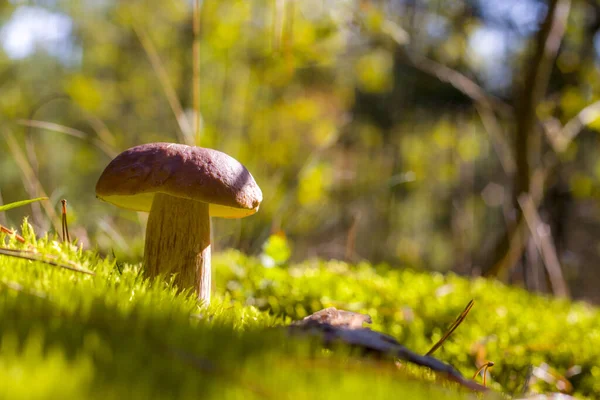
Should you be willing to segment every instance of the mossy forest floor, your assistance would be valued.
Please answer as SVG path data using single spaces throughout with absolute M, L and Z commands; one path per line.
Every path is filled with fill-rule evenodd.
M 374 322 L 372 328 L 389 334 L 414 351 L 425 353 L 472 298 L 476 304 L 467 319 L 435 355 L 471 378 L 480 363 L 489 360 L 496 363 L 487 376 L 487 384 L 495 391 L 484 398 L 525 397 L 525 393 L 566 391 L 580 397 L 596 398 L 600 390 L 600 312 L 589 305 L 549 299 L 481 279 L 473 280 L 367 264 L 351 265 L 336 261 L 308 261 L 302 264 L 265 267 L 259 260 L 231 251 L 214 255 L 215 302 L 207 309 L 199 306 L 192 296 L 181 295 L 164 283 L 149 284 L 140 277 L 138 265 L 126 265 L 48 238 L 39 239 L 24 225 L 27 246 L 0 235 L 4 247 L 19 248 L 54 257 L 54 261 L 75 263 L 94 272 L 95 276 L 0 254 L 0 399 L 133 399 L 176 398 L 253 399 L 395 398 L 414 399 L 459 399 L 480 397 L 419 368 L 387 361 L 362 358 L 347 348 L 324 350 L 316 340 L 291 338 L 281 326 L 328 306 L 370 314 Z

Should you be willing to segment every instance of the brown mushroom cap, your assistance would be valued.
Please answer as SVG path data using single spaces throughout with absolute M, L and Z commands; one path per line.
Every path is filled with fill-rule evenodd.
M 229 218 L 240 218 L 253 214 L 257 211 L 262 200 L 262 193 L 249 171 L 238 161 L 224 153 L 212 149 L 169 143 L 151 143 L 133 147 L 123 152 L 110 162 L 98 180 L 96 187 L 96 196 L 119 207 L 139 211 L 149 212 L 156 192 L 201 202 L 209 203 L 210 216 Z

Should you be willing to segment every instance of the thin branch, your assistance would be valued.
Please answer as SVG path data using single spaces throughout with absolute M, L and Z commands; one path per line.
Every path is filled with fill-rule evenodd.
M 543 23 L 537 38 L 537 49 L 532 61 L 530 64 L 531 68 L 528 72 L 527 77 L 531 79 L 531 85 L 525 89 L 526 99 L 527 101 L 525 105 L 528 109 L 529 113 L 535 114 L 535 109 L 540 100 L 545 96 L 550 78 L 553 64 L 557 54 L 565 32 L 568 19 L 570 12 L 571 0 L 552 0 L 548 9 L 548 14 Z
M 498 111 L 503 117 L 513 118 L 514 111 L 512 107 L 499 98 L 491 95 L 472 79 L 460 72 L 440 63 L 415 53 L 405 52 L 412 66 L 423 72 L 451 85 L 473 101 L 482 121 L 484 127 L 490 136 L 492 143 L 507 176 L 515 172 L 515 162 L 510 148 L 495 112 Z M 391 21 L 386 20 L 386 27 L 383 31 L 402 48 L 409 40 L 408 33 Z
M 499 98 L 489 94 L 476 82 L 460 72 L 421 55 L 407 52 L 407 56 L 412 65 L 421 71 L 433 76 L 440 80 L 449 84 L 477 103 L 481 104 L 495 110 L 508 117 L 513 115 L 513 111 L 512 107 Z
M 435 352 L 439 348 L 464 320 L 472 308 L 474 304 L 474 300 L 470 300 L 465 308 L 453 323 L 447 330 L 445 334 L 438 340 L 426 354 L 426 356 L 429 356 Z
M 547 166 L 543 168 L 538 168 L 532 176 L 530 161 L 541 155 L 539 133 L 536 129 L 536 123 L 537 119 L 536 110 L 539 103 L 546 93 L 551 71 L 558 49 L 563 38 L 570 9 L 570 0 L 552 0 L 542 25 L 536 36 L 536 45 L 534 53 L 528 65 L 522 90 L 522 102 L 516 110 L 516 126 L 513 143 L 516 166 L 511 206 L 516 215 L 512 230 L 508 229 L 508 242 L 500 241 L 493 254 L 503 253 L 499 258 L 484 275 L 495 276 L 513 267 L 521 257 L 525 249 L 529 236 L 526 224 L 523 220 L 523 216 L 518 207 L 518 197 L 523 193 L 529 193 L 532 197 L 534 204 L 539 205 L 544 195 L 544 183 L 555 166 Z
M 0 247 L 0 255 L 18 258 L 27 260 L 31 261 L 35 261 L 76 272 L 78 272 L 93 276 L 95 273 L 91 271 L 76 265 L 70 265 L 47 259 L 42 256 L 39 256 L 34 253 L 21 250 Z
M 457 71 L 435 61 L 419 55 L 413 54 L 408 54 L 408 58 L 412 66 L 423 72 L 433 76 L 443 82 L 446 82 L 451 85 L 472 100 L 479 115 L 483 125 L 497 154 L 503 169 L 508 176 L 512 175 L 516 168 L 514 157 L 501 125 L 495 113 L 495 109 L 506 118 L 512 118 L 513 110 L 510 106 L 497 97 L 489 95 L 483 88 L 474 81 L 463 74 Z
M 549 141 L 556 153 L 561 153 L 565 151 L 571 143 L 583 129 L 587 125 L 591 123 L 600 117 L 600 101 L 596 101 L 582 109 L 577 115 L 570 120 L 561 128 L 558 120 L 552 119 L 553 124 L 549 122 L 543 124 L 544 130 Z
M 458 383 L 470 389 L 483 392 L 489 389 L 473 381 L 462 376 L 460 372 L 453 367 L 431 356 L 423 355 L 414 352 L 401 345 L 396 339 L 388 335 L 363 327 L 363 323 L 370 323 L 371 319 L 368 315 L 351 312 L 329 307 L 306 317 L 302 320 L 293 322 L 288 328 L 289 332 L 293 334 L 307 334 L 321 337 L 327 347 L 333 343 L 340 342 L 350 346 L 359 348 L 368 353 L 373 353 L 390 356 L 408 362 L 423 366 L 442 374 L 449 379 Z
M 63 242 L 67 241 L 65 242 L 71 243 L 71 240 L 68 228 L 67 217 L 67 202 L 66 198 L 61 200 L 62 210 L 62 214 L 61 212 L 62 220 L 62 234 Z
M 29 249 L 20 249 L 4 247 L 0 247 L 0 248 L 7 252 L 25 254 L 30 254 L 35 256 L 38 255 L 42 255 L 46 258 L 54 261 L 58 261 L 58 256 L 51 254 L 41 254 L 33 245 L 29 244 Z M 69 265 L 75 268 L 81 268 L 78 264 L 69 260 L 65 260 L 64 264 Z
M 536 112 L 537 106 L 546 93 L 552 67 L 565 31 L 566 24 L 570 9 L 570 0 L 552 0 L 548 8 L 547 14 L 536 37 L 536 44 L 534 53 L 527 65 L 521 97 L 521 103 L 517 109 L 516 127 L 514 144 L 517 170 L 515 176 L 515 188 L 513 192 L 513 202 L 517 205 L 517 199 L 520 194 L 529 192 L 531 173 L 530 160 L 532 156 L 538 157 L 540 152 L 536 124 L 537 119 Z
M 527 225 L 523 218 L 519 218 L 514 224 L 513 230 L 508 233 L 508 246 L 507 250 L 501 258 L 493 264 L 491 268 L 484 272 L 484 276 L 498 276 L 502 271 L 506 271 L 515 266 L 522 255 L 525 249 L 528 237 Z M 531 181 L 530 195 L 532 200 L 536 207 L 538 208 L 544 196 L 544 188 L 548 179 L 555 171 L 558 165 L 557 159 L 552 159 L 545 168 L 539 168 L 533 175 Z
M 499 159 L 501 165 L 506 175 L 511 176 L 515 172 L 516 166 L 514 158 L 506 135 L 498 119 L 491 108 L 483 104 L 475 103 L 475 107 L 479 115 L 484 128 L 490 137 L 490 141 Z
M 0 231 L 9 235 L 14 235 L 16 240 L 22 243 L 24 243 L 26 242 L 24 238 L 14 231 L 4 226 L 0 225 Z
M 486 380 L 488 369 L 494 366 L 495 364 L 494 362 L 488 361 L 479 368 L 474 375 L 472 379 L 475 380 L 478 375 L 483 371 L 483 386 L 486 386 Z
M 559 297 L 569 297 L 569 292 L 568 287 L 562 273 L 562 271 L 555 247 L 554 247 L 549 227 L 543 223 L 537 211 L 536 206 L 531 198 L 528 194 L 523 194 L 517 198 L 533 240 L 539 252 L 543 259 L 553 293 Z

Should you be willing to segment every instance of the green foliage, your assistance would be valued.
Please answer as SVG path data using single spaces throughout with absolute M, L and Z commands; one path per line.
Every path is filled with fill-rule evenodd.
M 266 199 L 259 213 L 246 221 L 239 235 L 228 225 L 215 237 L 220 247 L 233 246 L 257 252 L 272 221 L 276 218 L 301 251 L 326 236 L 337 243 L 347 237 L 348 215 L 361 214 L 356 241 L 362 243 L 360 257 L 404 261 L 411 259 L 411 250 L 397 244 L 412 240 L 411 248 L 428 255 L 429 237 L 436 230 L 444 248 L 453 247 L 448 220 L 452 211 L 439 205 L 450 203 L 449 195 L 473 170 L 488 171 L 495 157 L 478 142 L 489 145 L 488 136 L 474 115 L 448 117 L 450 145 L 438 146 L 428 132 L 435 129 L 443 111 L 435 109 L 435 116 L 420 116 L 411 106 L 421 90 L 419 84 L 398 60 L 398 44 L 408 40 L 403 29 L 414 24 L 406 18 L 411 13 L 390 13 L 373 4 L 355 1 L 325 3 L 315 0 L 277 2 L 256 0 L 202 2 L 200 52 L 200 105 L 203 132 L 197 144 L 218 149 L 242 161 L 260 184 Z M 61 193 L 93 244 L 105 252 L 127 253 L 132 258 L 141 248 L 130 243 L 142 240 L 138 221 L 95 199 L 93 185 L 113 153 L 149 141 L 186 141 L 180 124 L 190 123 L 192 62 L 191 7 L 185 1 L 153 6 L 143 1 L 104 1 L 100 7 L 60 0 L 51 8 L 29 7 L 59 14 L 74 25 L 63 47 L 76 65 L 63 65 L 63 59 L 41 49 L 25 59 L 13 60 L 0 49 L 0 114 L 7 117 L 2 127 L 13 132 L 28 155 L 35 154 L 33 169 L 46 193 Z M 0 159 L 2 199 L 7 202 L 33 194 L 13 156 Z M 184 113 L 173 109 L 149 48 L 142 43 L 150 43 Z M 425 262 L 439 270 L 454 266 L 454 251 Z M 9 24 L 27 7 L 17 4 L 5 6 L 0 20 Z M 386 184 L 404 173 L 417 176 L 409 187 Z M 30 118 L 64 126 L 57 130 L 48 124 L 26 129 L 21 120 Z M 8 221 L 17 224 L 27 211 L 16 210 L 7 215 Z M 330 245 L 326 254 L 345 255 L 343 246 Z M 463 240 L 475 249 L 483 238 L 472 235 Z M 48 228 L 40 213 L 31 220 L 37 227 Z M 415 42 L 437 48 L 439 39 L 421 40 Z M 459 209 L 467 208 L 468 197 L 451 203 Z M 365 102 L 357 96 L 361 91 L 373 97 Z M 7 145 L 0 140 L 0 153 L 10 153 Z M 482 215 L 497 214 L 497 210 L 483 210 Z M 441 210 L 435 214 L 426 211 L 433 206 Z M 118 236 L 130 238 L 126 244 Z
M 36 239 L 31 228 L 24 224 L 23 232 L 32 250 L 53 256 L 63 262 L 75 262 L 96 272 L 94 276 L 53 268 L 44 264 L 0 256 L 0 382 L 0 398 L 23 399 L 190 398 L 241 399 L 264 398 L 292 398 L 296 399 L 389 397 L 457 399 L 471 397 L 466 393 L 435 384 L 407 378 L 407 373 L 398 370 L 389 362 L 363 360 L 344 350 L 326 351 L 314 341 L 288 337 L 283 328 L 274 328 L 285 321 L 251 306 L 243 306 L 224 291 L 219 291 L 219 301 L 207 308 L 200 306 L 192 296 L 178 292 L 163 282 L 148 283 L 140 278 L 139 267 L 99 258 L 94 252 L 82 251 L 78 246 L 58 242 L 52 237 Z M 227 270 L 226 265 L 248 268 L 257 261 L 232 253 L 219 258 L 217 280 Z M 0 242 L 16 248 L 22 245 L 1 235 Z
M 303 0 L 299 1 L 202 1 L 200 45 L 200 105 L 202 132 L 196 144 L 223 150 L 247 165 L 266 195 L 260 213 L 244 221 L 239 230 L 230 221 L 217 223 L 216 245 L 257 253 L 273 221 L 294 241 L 297 258 L 311 254 L 384 260 L 443 271 L 479 263 L 491 237 L 501 233 L 505 212 L 500 206 L 511 192 L 513 172 L 502 170 L 502 143 L 512 143 L 513 115 L 483 124 L 473 102 L 435 73 L 425 73 L 405 55 L 425 55 L 479 82 L 482 87 L 519 109 L 524 67 L 529 64 L 538 18 L 522 19 L 500 25 L 489 9 L 495 1 L 457 2 L 443 8 L 436 2 L 384 2 Z M 152 141 L 195 141 L 184 128 L 192 123 L 192 11 L 191 2 L 95 1 L 58 0 L 51 2 L 0 1 L 0 24 L 9 28 L 17 23 L 40 30 L 44 19 L 33 25 L 22 18 L 30 12 L 60 16 L 70 28 L 48 48 L 47 38 L 41 38 L 29 56 L 15 59 L 0 45 L 0 115 L 2 131 L 12 131 L 32 167 L 22 166 L 5 141 L 0 141 L 0 178 L 1 197 L 4 203 L 38 195 L 42 188 L 56 207 L 59 195 L 69 200 L 70 210 L 94 247 L 134 259 L 141 252 L 143 239 L 140 220 L 94 199 L 94 183 L 112 155 L 131 146 Z M 539 126 L 560 127 L 600 99 L 600 90 L 594 48 L 596 9 L 585 2 L 571 2 L 571 15 L 548 90 L 538 108 Z M 593 107 L 576 119 L 585 131 L 561 157 L 559 192 L 582 202 L 600 198 L 597 136 L 587 130 L 598 130 L 598 109 Z M 564 246 L 565 263 L 574 263 L 569 278 L 596 264 L 600 255 L 591 229 Z M 33 224 L 49 230 L 47 210 L 32 211 Z M 593 212 L 572 223 L 577 229 L 600 224 Z M 564 225 L 577 213 L 557 212 L 549 217 L 554 225 Z M 19 209 L 6 213 L 7 224 L 17 224 L 29 210 Z M 483 201 L 481 193 L 490 184 L 502 186 L 501 191 Z M 350 230 L 361 247 L 354 249 L 344 245 Z M 33 126 L 23 126 L 28 118 L 39 122 Z M 524 7 L 542 7 L 531 0 Z M 546 159 L 532 153 L 531 161 Z

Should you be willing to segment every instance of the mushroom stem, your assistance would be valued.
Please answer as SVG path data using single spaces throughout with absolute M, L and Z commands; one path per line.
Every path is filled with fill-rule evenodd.
M 181 289 L 193 288 L 197 292 L 199 299 L 208 304 L 210 300 L 211 280 L 210 216 L 208 204 L 156 192 L 151 208 L 147 225 L 144 258 L 144 272 L 147 277 L 152 279 L 161 275 L 168 278 L 175 273 L 174 283 Z

